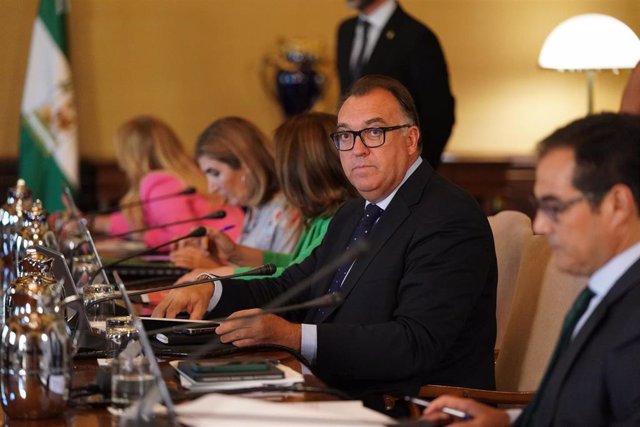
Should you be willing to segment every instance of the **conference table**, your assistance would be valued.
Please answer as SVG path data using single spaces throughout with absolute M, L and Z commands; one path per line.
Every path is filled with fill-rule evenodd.
M 99 366 L 97 357 L 74 356 L 72 374 L 71 395 L 65 411 L 55 418 L 32 420 L 10 419 L 0 409 L 0 420 L 4 426 L 15 427 L 70 426 L 93 427 L 120 426 L 120 418 L 107 409 L 109 396 L 104 397 L 101 393 L 89 394 L 90 391 L 97 392 Z M 231 359 L 264 358 L 276 361 L 303 375 L 303 380 L 294 391 L 291 387 L 280 390 L 274 389 L 250 394 L 250 397 L 257 399 L 275 400 L 279 402 L 337 402 L 342 400 L 339 391 L 331 390 L 318 378 L 311 373 L 293 354 L 281 349 L 263 349 L 245 350 L 221 356 L 215 356 L 216 360 Z M 191 393 L 182 386 L 177 372 L 169 363 L 170 358 L 156 354 L 159 360 L 163 378 L 171 394 L 174 404 L 178 405 L 182 402 L 199 397 L 199 394 Z M 154 420 L 153 427 L 160 427 L 165 424 L 162 419 Z M 142 304 L 136 304 L 136 309 L 141 315 L 145 311 Z M 377 419 L 375 424 L 383 425 Z M 156 285 L 161 284 L 161 279 Z
M 60 417 L 40 420 L 28 420 L 8 419 L 0 410 L 0 419 L 6 427 L 60 427 L 64 426 L 83 427 L 94 427 L 118 426 L 119 418 L 108 411 L 105 404 L 101 404 L 102 397 L 97 394 L 83 399 L 71 398 L 65 411 Z M 73 395 L 88 386 L 96 384 L 98 369 L 97 358 L 75 358 L 73 363 L 72 384 Z M 311 391 L 296 392 L 288 391 L 278 392 L 270 391 L 268 393 L 258 394 L 256 398 L 274 400 L 285 402 L 334 401 L 339 399 L 330 393 Z M 254 358 L 258 356 L 278 361 L 298 372 L 302 372 L 302 364 L 292 355 L 284 351 L 260 351 L 259 353 L 245 352 L 235 355 L 224 356 L 223 358 Z M 176 372 L 166 361 L 161 361 L 162 376 L 171 392 L 175 405 L 189 398 L 185 391 L 180 385 Z M 304 374 L 303 388 L 325 388 L 324 384 L 312 374 Z M 163 425 L 156 422 L 155 427 Z

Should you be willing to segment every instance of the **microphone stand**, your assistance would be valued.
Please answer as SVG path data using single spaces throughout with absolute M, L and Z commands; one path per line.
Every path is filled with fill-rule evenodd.
M 303 309 L 337 305 L 342 304 L 343 298 L 339 292 L 327 294 L 311 300 L 301 303 L 284 306 L 276 308 L 265 308 L 259 313 L 237 316 L 232 320 L 249 319 L 259 317 L 269 314 L 278 314 Z M 212 319 L 189 323 L 183 323 L 179 325 L 163 328 L 153 330 L 153 334 L 165 333 L 169 333 L 191 328 L 201 328 L 207 326 L 217 326 L 228 318 L 226 317 L 219 317 Z M 199 357 L 198 352 L 193 358 Z M 210 350 L 207 349 L 204 354 Z
M 270 275 L 274 274 L 276 270 L 276 266 L 270 263 L 244 272 L 231 274 L 226 276 L 215 276 L 215 278 L 210 278 L 202 279 L 190 282 L 185 282 L 145 289 L 129 291 L 125 291 L 129 297 L 167 290 L 177 289 L 187 287 L 208 283 L 212 283 L 217 280 L 224 279 L 230 279 L 238 277 L 261 275 Z M 87 307 L 104 302 L 122 298 L 122 294 L 115 294 L 109 296 L 96 299 L 90 302 Z
M 368 251 L 369 246 L 365 239 L 357 241 L 346 251 L 342 255 L 315 271 L 312 275 L 307 277 L 274 299 L 264 307 L 265 309 L 274 308 L 280 306 L 290 299 L 293 298 L 311 286 L 329 275 L 334 273 L 340 266 L 354 260 L 359 256 Z
M 196 237 L 202 237 L 207 234 L 206 228 L 201 226 L 195 229 L 188 234 L 169 241 L 153 247 L 133 254 L 106 265 L 101 265 L 91 276 L 88 281 L 88 283 L 93 283 L 98 274 L 99 273 L 107 268 L 113 267 L 120 264 L 125 261 L 154 251 L 160 248 L 177 242 L 186 239 Z
M 124 205 L 110 208 L 95 210 L 97 211 L 88 212 L 87 215 L 95 215 L 110 214 L 127 208 L 154 202 L 157 201 L 181 196 L 186 195 L 190 195 L 195 194 L 197 190 L 193 187 L 187 187 L 181 191 L 152 198 L 142 200 L 125 204 Z
M 313 274 L 276 298 L 269 304 L 263 308 L 263 312 L 242 317 L 251 318 L 270 313 L 278 313 L 329 304 L 338 304 L 342 302 L 341 296 L 337 293 L 325 295 L 310 301 L 289 306 L 282 306 L 282 303 L 297 295 L 326 276 L 334 272 L 340 265 L 353 260 L 358 256 L 368 250 L 368 245 L 363 241 L 359 241 L 339 257 L 319 269 Z M 135 314 L 128 293 L 116 271 L 114 276 L 127 308 L 131 312 L 134 324 L 141 334 L 141 342 L 146 352 L 152 356 L 154 369 L 158 379 L 156 384 L 168 410 L 171 421 L 175 422 L 175 410 L 164 381 L 162 381 L 154 354 L 140 318 Z M 197 359 L 207 354 L 217 343 L 217 334 L 214 338 L 202 345 L 196 352 L 185 359 L 187 361 Z M 225 320 L 225 318 L 211 320 L 212 324 Z M 138 404 L 138 409 L 145 403 L 143 398 Z M 211 282 L 213 280 L 209 279 L 203 282 Z M 195 324 L 201 327 L 203 323 Z M 148 396 L 154 396 L 151 392 Z
M 169 420 L 171 426 L 179 427 L 177 419 L 175 408 L 166 384 L 162 377 L 162 373 L 141 320 L 136 313 L 122 281 L 118 273 L 114 272 L 114 278 L 123 298 L 126 307 L 132 319 L 133 324 L 139 332 L 140 342 L 149 362 L 150 367 L 156 380 L 155 382 L 156 388 L 148 391 L 147 395 L 142 397 L 132 408 L 123 414 L 120 423 L 121 426 L 126 425 L 127 415 L 131 416 L 131 411 L 135 411 L 134 425 L 139 425 L 141 419 L 149 421 L 149 414 L 142 413 L 145 407 L 152 410 L 156 395 L 155 390 L 159 393 L 159 397 L 167 409 L 167 413 Z M 152 402 L 145 402 L 150 396 L 154 398 Z
M 104 269 L 94 241 L 90 231 L 86 223 L 86 219 L 81 217 L 71 190 L 67 185 L 64 190 L 63 197 L 65 197 L 69 205 L 72 218 L 76 220 L 79 226 L 81 234 L 84 236 L 84 243 L 88 244 L 94 259 L 95 264 L 98 268 L 94 275 L 90 281 L 92 284 L 99 271 L 102 271 L 102 276 L 105 283 L 109 283 L 108 277 Z
M 141 228 L 127 231 L 122 233 L 112 234 L 107 237 L 114 238 L 118 238 L 125 237 L 132 234 L 145 232 L 148 231 L 186 223 L 210 219 L 221 219 L 227 216 L 225 210 L 219 210 L 204 216 L 182 220 L 177 221 L 170 223 L 151 226 Z
M 276 313 L 330 304 L 341 304 L 342 298 L 339 293 L 328 294 L 307 302 L 290 306 L 283 306 L 283 303 L 296 296 L 325 277 L 334 273 L 341 265 L 354 260 L 359 256 L 368 251 L 369 246 L 366 240 L 359 240 L 340 256 L 322 267 L 306 278 L 276 298 L 270 303 L 263 307 L 263 312 L 247 316 L 247 318 L 261 316 L 265 314 Z M 205 355 L 217 345 L 217 334 L 214 338 L 205 343 L 192 355 L 184 360 L 195 360 Z M 212 324 L 217 324 L 227 319 L 226 317 L 211 320 Z M 201 322 L 194 327 L 201 327 L 206 324 Z M 187 325 L 179 325 L 183 328 Z

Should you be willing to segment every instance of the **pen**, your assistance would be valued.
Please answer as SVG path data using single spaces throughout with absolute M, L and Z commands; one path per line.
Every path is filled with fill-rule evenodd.
M 235 224 L 232 224 L 225 226 L 220 229 L 220 231 L 225 232 L 234 228 L 235 226 Z
M 463 411 L 447 407 L 443 407 L 440 412 L 465 420 L 469 420 L 473 418 L 470 415 Z M 427 400 L 413 397 L 409 396 L 405 396 L 404 400 L 422 406 L 427 409 L 431 402 Z

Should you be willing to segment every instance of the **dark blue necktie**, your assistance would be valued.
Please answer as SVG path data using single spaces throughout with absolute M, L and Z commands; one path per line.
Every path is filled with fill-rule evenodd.
M 596 295 L 592 290 L 586 287 L 579 295 L 566 316 L 563 324 L 558 342 L 550 360 L 549 364 L 538 389 L 532 400 L 527 406 L 516 424 L 524 427 L 533 425 L 533 421 L 536 411 L 553 370 L 559 358 L 569 345 L 571 341 L 572 334 L 578 322 L 586 311 L 592 298 Z
M 374 204 L 369 204 L 366 208 L 364 213 L 354 231 L 346 249 L 348 250 L 353 243 L 367 236 L 380 216 L 383 212 L 383 209 Z M 354 262 L 344 264 L 338 268 L 329 288 L 326 294 L 335 293 L 340 289 L 353 263 Z M 324 316 L 326 308 L 321 307 L 316 312 L 314 318 L 315 323 L 319 322 Z

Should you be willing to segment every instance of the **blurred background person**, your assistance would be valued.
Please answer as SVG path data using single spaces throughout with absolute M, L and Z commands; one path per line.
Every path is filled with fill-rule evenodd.
M 285 121 L 275 132 L 275 170 L 284 194 L 289 202 L 299 210 L 303 217 L 304 229 L 297 245 L 291 254 L 285 254 L 272 251 L 262 251 L 255 248 L 235 243 L 222 233 L 214 230 L 209 234 L 215 242 L 218 257 L 236 266 L 255 266 L 267 263 L 274 263 L 278 268 L 276 275 L 280 274 L 285 268 L 306 258 L 315 247 L 319 245 L 335 212 L 346 200 L 356 196 L 356 192 L 343 173 L 338 152 L 331 142 L 330 135 L 335 128 L 337 120 L 336 115 L 312 112 L 295 116 Z M 212 270 L 206 268 L 207 264 L 196 264 L 194 259 L 180 259 L 177 255 L 172 253 L 172 257 L 178 265 L 196 269 L 181 279 L 181 281 L 195 280 L 198 275 L 205 272 L 221 275 L 244 271 L 249 268 L 222 267 Z M 175 292 L 190 292 L 187 288 Z
M 288 254 L 292 252 L 298 241 L 302 228 L 302 219 L 299 210 L 288 200 L 280 189 L 275 169 L 272 142 L 251 122 L 239 117 L 227 117 L 214 121 L 200 136 L 196 144 L 195 155 L 200 168 L 206 174 L 210 191 L 220 194 L 229 205 L 245 208 L 245 219 L 237 243 L 243 247 L 254 248 L 246 256 L 248 265 L 257 265 L 261 263 L 263 251 L 267 251 Z M 177 266 L 189 268 L 202 267 L 218 267 L 233 261 L 228 259 L 224 250 L 218 250 L 218 242 L 223 242 L 226 246 L 233 244 L 233 239 L 225 233 L 210 228 L 207 251 L 189 242 L 182 242 L 171 252 L 171 259 Z
M 187 233 L 201 224 L 213 228 L 237 224 L 237 230 L 245 217 L 240 208 L 225 205 L 222 197 L 214 192 L 208 193 L 205 177 L 187 153 L 174 131 L 163 121 L 155 117 L 143 115 L 129 120 L 119 127 L 115 136 L 115 155 L 119 166 L 126 174 L 129 186 L 128 190 L 119 203 L 122 208 L 117 212 L 106 215 L 96 215 L 90 222 L 95 232 L 112 235 L 146 227 L 160 225 L 203 216 L 218 210 L 226 210 L 225 219 L 196 221 L 149 230 L 140 236 L 149 247 L 164 243 Z M 145 203 L 140 202 L 179 192 L 188 187 L 195 187 L 197 191 L 191 195 L 182 195 Z M 229 236 L 237 239 L 239 230 Z
M 358 16 L 347 19 L 340 24 L 337 33 L 337 69 L 340 80 L 341 92 L 344 95 L 359 77 L 369 74 L 381 74 L 395 78 L 406 86 L 415 101 L 421 134 L 422 148 L 421 157 L 429 162 L 434 169 L 438 168 L 441 157 L 454 125 L 454 99 L 450 89 L 447 63 L 443 51 L 436 35 L 431 29 L 408 14 L 404 10 L 395 0 L 347 0 L 347 5 L 358 11 Z

